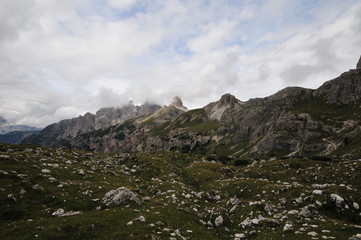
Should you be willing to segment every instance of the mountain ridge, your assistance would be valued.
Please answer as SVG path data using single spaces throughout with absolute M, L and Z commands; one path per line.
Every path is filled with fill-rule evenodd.
M 126 121 L 113 126 L 82 132 L 71 137 L 59 139 L 53 146 L 69 147 L 100 152 L 150 152 L 158 150 L 179 150 L 189 152 L 212 152 L 218 155 L 245 157 L 276 157 L 319 155 L 332 155 L 343 156 L 347 155 L 345 151 L 351 146 L 361 140 L 358 135 L 361 112 L 359 104 L 361 97 L 361 68 L 356 68 L 342 74 L 338 77 L 326 82 L 316 89 L 310 89 L 299 87 L 287 87 L 270 96 L 263 98 L 256 98 L 243 102 L 230 94 L 225 94 L 217 101 L 208 104 L 202 108 L 189 110 L 184 107 L 180 98 L 176 97 L 171 104 L 158 109 L 150 114 L 133 118 L 129 117 Z M 361 152 L 353 148 L 349 154 L 353 156 L 360 156 Z

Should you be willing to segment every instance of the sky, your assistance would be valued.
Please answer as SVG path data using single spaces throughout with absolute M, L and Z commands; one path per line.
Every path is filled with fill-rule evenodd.
M 87 112 L 95 113 L 100 107 L 121 106 L 131 100 L 138 105 L 148 101 L 162 105 L 169 104 L 175 96 L 180 96 L 189 109 L 198 108 L 218 99 L 225 93 L 231 93 L 244 102 L 251 98 L 268 96 L 288 86 L 298 86 L 317 89 L 323 83 L 355 67 L 361 53 L 361 1 L 357 0 L 60 0 L 0 0 L 0 116 L 15 124 L 25 124 L 40 127 L 65 119 L 76 117 Z

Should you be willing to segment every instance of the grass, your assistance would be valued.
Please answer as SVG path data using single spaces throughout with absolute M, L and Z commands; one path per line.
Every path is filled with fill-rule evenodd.
M 29 146 L 0 144 L 0 174 L 0 223 L 2 227 L 0 239 L 168 239 L 173 236 L 178 228 L 182 236 L 192 239 L 233 239 L 234 234 L 249 232 L 254 229 L 257 234 L 249 239 L 308 239 L 307 232 L 300 234 L 282 232 L 283 226 L 287 220 L 292 220 L 297 231 L 305 223 L 318 225 L 320 229 L 329 229 L 336 239 L 347 239 L 358 231 L 354 226 L 360 219 L 359 212 L 352 209 L 342 212 L 336 211 L 329 199 L 330 193 L 338 193 L 351 206 L 353 202 L 361 203 L 360 187 L 361 162 L 356 160 L 350 161 L 326 161 L 303 159 L 287 159 L 267 161 L 256 161 L 252 160 L 239 166 L 226 165 L 216 161 L 217 156 L 207 158 L 203 155 L 161 151 L 153 153 L 115 154 L 99 154 L 67 149 L 38 148 Z M 106 192 L 122 186 L 127 187 L 138 195 L 142 204 L 128 203 L 110 209 L 96 199 L 101 199 Z M 265 223 L 243 229 L 238 225 L 246 218 L 255 218 L 259 215 L 270 218 L 275 218 L 275 213 L 270 217 L 263 209 L 268 200 L 274 204 L 281 215 L 287 215 L 287 219 L 277 219 L 279 226 L 273 227 Z M 325 202 L 332 205 L 318 208 L 319 215 L 309 221 L 287 214 L 289 210 L 301 208 L 316 201 Z M 65 217 L 55 217 L 50 215 L 60 207 L 67 211 L 81 211 L 80 215 Z M 325 189 L 323 195 L 311 197 L 314 183 L 321 184 L 327 183 L 331 185 Z M 221 227 L 211 227 L 200 224 L 200 220 L 213 223 L 219 215 L 223 216 L 224 221 Z M 233 213 L 229 212 L 231 207 L 229 199 L 237 196 L 240 203 Z M 294 205 L 291 200 L 302 196 L 305 200 L 301 205 Z M 126 224 L 140 216 L 145 216 L 145 224 L 135 220 L 132 226 Z M 36 183 L 43 187 L 43 191 L 32 189 Z M 143 201 L 142 197 L 150 197 L 150 201 Z M 282 198 L 287 201 L 283 204 L 279 203 Z M 84 170 L 84 175 L 78 173 L 80 169 Z M 211 199 L 219 194 L 219 200 Z M 50 173 L 42 171 L 49 168 Z M 211 198 L 204 197 L 207 192 Z M 258 202 L 253 206 L 249 202 Z M 320 221 L 321 217 L 327 221 Z

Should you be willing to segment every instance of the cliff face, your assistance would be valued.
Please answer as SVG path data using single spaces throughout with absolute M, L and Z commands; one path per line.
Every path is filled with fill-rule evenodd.
M 63 120 L 57 123 L 51 124 L 38 133 L 24 139 L 21 143 L 38 145 L 43 146 L 57 146 L 74 138 L 79 135 L 100 129 L 109 127 L 123 122 L 129 119 L 149 114 L 159 109 L 161 107 L 154 104 L 146 103 L 140 106 L 136 106 L 131 103 L 119 108 L 102 108 L 95 114 L 87 113 L 83 116 L 71 119 Z
M 35 134 L 23 140 L 22 143 L 27 144 L 31 144 L 49 147 L 49 146 L 53 146 L 60 141 L 69 140 L 80 134 L 96 130 L 95 129 L 95 117 L 92 113 L 87 113 L 83 116 L 79 116 L 79 117 L 67 120 L 63 120 L 58 123 L 52 124 L 46 127 L 38 133 Z

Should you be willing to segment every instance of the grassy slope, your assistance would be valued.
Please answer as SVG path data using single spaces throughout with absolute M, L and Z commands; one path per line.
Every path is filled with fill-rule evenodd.
M 31 148 L 24 152 L 25 146 L 0 144 L 0 155 L 5 155 L 9 157 L 0 156 L 0 169 L 9 174 L 0 173 L 0 222 L 1 226 L 0 239 L 169 239 L 175 230 L 179 229 L 182 235 L 191 239 L 232 239 L 235 233 L 248 233 L 253 230 L 259 231 L 257 235 L 249 239 L 310 239 L 306 232 L 315 231 L 321 236 L 321 230 L 328 229 L 331 233 L 322 235 L 333 236 L 337 239 L 345 239 L 360 231 L 353 226 L 360 220 L 359 212 L 338 212 L 332 208 L 319 208 L 319 215 L 313 219 L 305 220 L 286 213 L 288 210 L 300 208 L 316 201 L 327 202 L 331 193 L 337 193 L 348 201 L 361 203 L 361 161 L 329 162 L 300 159 L 293 159 L 255 162 L 251 165 L 240 167 L 229 166 L 202 160 L 204 156 L 184 154 L 175 152 L 158 152 L 151 154 L 133 154 L 129 155 L 111 154 L 98 154 L 69 150 Z M 152 201 L 144 201 L 140 204 L 129 203 L 113 208 L 107 208 L 100 202 L 91 199 L 101 199 L 107 191 L 121 187 L 127 187 L 138 194 L 139 198 L 150 196 Z M 242 229 L 238 224 L 248 217 L 269 216 L 263 209 L 264 201 L 271 201 L 278 209 L 271 217 L 280 222 L 280 226 L 272 227 L 265 224 Z M 204 226 L 198 223 L 199 219 L 213 222 L 218 215 L 223 215 L 224 224 L 217 228 Z M 54 217 L 50 215 L 59 208 L 63 208 L 67 211 L 82 211 L 80 215 L 65 217 Z M 324 183 L 335 184 L 326 188 L 321 196 L 312 195 L 313 183 Z M 305 231 L 299 234 L 282 232 L 283 226 L 287 220 L 292 220 L 296 231 L 303 227 Z M 221 196 L 219 201 L 208 201 L 194 195 L 202 191 Z M 239 198 L 240 204 L 233 214 L 228 213 L 231 206 L 227 205 L 228 200 L 235 196 Z M 146 223 L 136 222 L 131 226 L 125 225 L 130 221 L 142 215 L 146 218 Z M 302 196 L 306 199 L 299 205 L 292 204 L 291 199 Z M 45 191 L 32 190 L 33 184 L 40 184 Z M 288 218 L 280 219 L 274 216 L 278 213 Z M 252 201 L 262 201 L 257 205 L 248 205 Z M 42 173 L 41 169 L 49 169 L 51 173 Z M 286 203 L 282 205 L 280 198 L 286 198 Z M 318 228 L 309 227 L 310 224 L 317 224 Z M 11 199 L 8 194 L 13 194 L 16 200 Z M 162 222 L 153 227 L 148 224 Z M 84 176 L 78 173 L 80 169 L 84 171 Z M 22 189 L 26 191 L 23 195 L 19 194 Z M 129 169 L 135 169 L 134 174 Z M 169 232 L 163 228 L 170 228 Z

